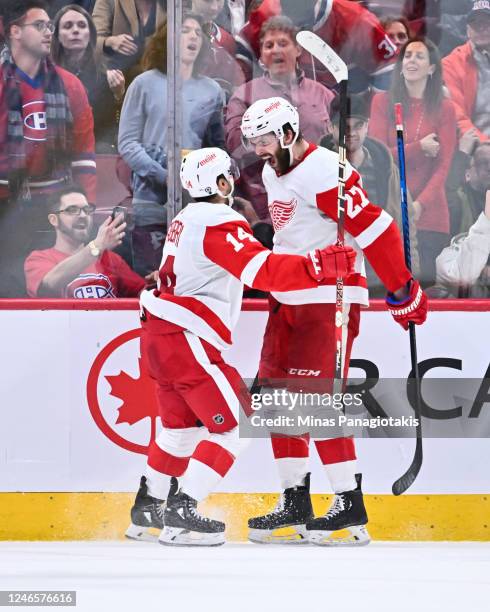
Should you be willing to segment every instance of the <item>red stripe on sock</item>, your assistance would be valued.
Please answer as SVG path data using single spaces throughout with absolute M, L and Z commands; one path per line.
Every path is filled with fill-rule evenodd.
M 271 435 L 271 440 L 273 452 L 275 459 L 288 458 L 303 458 L 309 456 L 309 434 L 305 434 L 301 436 L 283 436 Z
M 191 457 L 176 457 L 163 450 L 154 442 L 152 442 L 149 449 L 147 462 L 149 466 L 158 472 L 168 475 L 177 477 L 182 475 L 186 471 L 190 458 Z
M 324 440 L 314 441 L 321 461 L 323 465 L 338 463 L 357 459 L 356 458 L 355 447 L 353 438 L 337 438 L 329 440 Z
M 225 476 L 235 461 L 235 457 L 227 450 L 218 444 L 207 440 L 205 440 L 200 442 L 193 453 L 192 458 L 208 466 L 223 477 Z

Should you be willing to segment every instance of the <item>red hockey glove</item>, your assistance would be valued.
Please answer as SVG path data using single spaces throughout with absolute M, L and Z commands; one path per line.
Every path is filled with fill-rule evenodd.
M 419 325 L 425 322 L 427 315 L 428 306 L 427 297 L 421 288 L 419 282 L 411 279 L 409 289 L 409 295 L 399 302 L 391 292 L 386 296 L 386 302 L 389 311 L 395 320 L 407 331 L 409 322 Z
M 356 256 L 356 253 L 352 247 L 348 246 L 341 247 L 336 245 L 331 245 L 323 249 L 318 249 L 310 252 L 308 256 L 309 260 L 308 265 L 309 271 L 311 275 L 317 282 L 321 282 L 326 278 L 339 278 L 348 276 L 353 273 Z

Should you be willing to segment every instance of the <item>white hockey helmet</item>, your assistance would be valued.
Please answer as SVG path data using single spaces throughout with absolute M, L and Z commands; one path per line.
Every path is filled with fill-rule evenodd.
M 193 198 L 205 197 L 220 194 L 221 196 L 230 198 L 233 192 L 234 185 L 234 181 L 239 178 L 239 172 L 238 167 L 225 151 L 216 147 L 210 147 L 192 151 L 185 156 L 182 160 L 180 171 L 180 177 L 183 188 L 186 189 Z M 217 178 L 222 175 L 229 181 L 232 186 L 232 192 L 226 196 L 220 192 L 217 183 Z
M 275 134 L 279 140 L 282 148 L 291 148 L 299 134 L 299 116 L 295 107 L 285 99 L 280 97 L 273 97 L 259 100 L 250 106 L 243 116 L 241 124 L 241 129 L 243 137 L 245 143 L 251 139 L 271 132 Z M 283 129 L 285 124 L 290 124 L 295 134 L 294 140 L 292 144 L 285 147 L 283 139 L 285 134 Z

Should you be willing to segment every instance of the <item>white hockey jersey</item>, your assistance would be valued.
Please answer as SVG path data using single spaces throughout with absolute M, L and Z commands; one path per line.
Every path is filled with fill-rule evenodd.
M 290 253 L 301 254 L 336 243 L 337 231 L 338 154 L 311 143 L 302 161 L 280 177 L 268 163 L 264 165 L 262 179 L 268 195 L 268 205 L 275 231 L 273 252 L 279 254 Z M 368 293 L 363 256 L 363 252 L 388 291 L 395 291 L 407 283 L 411 275 L 405 264 L 401 239 L 397 226 L 390 215 L 369 201 L 362 187 L 360 174 L 347 162 L 346 176 L 345 244 L 353 247 L 357 254 L 354 274 L 344 280 L 344 299 L 346 303 L 356 303 L 368 305 Z M 332 303 L 336 301 L 335 279 L 331 279 L 329 283 L 308 289 L 272 293 L 279 302 L 287 304 Z
M 302 256 L 287 256 L 275 254 L 265 248 L 253 237 L 251 229 L 245 218 L 225 204 L 216 204 L 205 202 L 196 202 L 188 205 L 175 217 L 168 230 L 162 258 L 157 289 L 142 291 L 140 298 L 140 305 L 153 315 L 177 325 L 192 332 L 220 349 L 230 347 L 232 340 L 231 334 L 240 314 L 244 284 L 257 289 L 288 291 L 295 289 L 316 287 L 317 283 L 308 272 L 308 260 Z

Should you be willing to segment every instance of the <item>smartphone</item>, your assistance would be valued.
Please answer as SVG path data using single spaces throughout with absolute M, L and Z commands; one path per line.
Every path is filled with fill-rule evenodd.
M 126 221 L 127 217 L 127 207 L 118 205 L 113 208 L 111 215 L 111 219 L 114 220 L 117 215 L 123 214 L 123 221 Z

